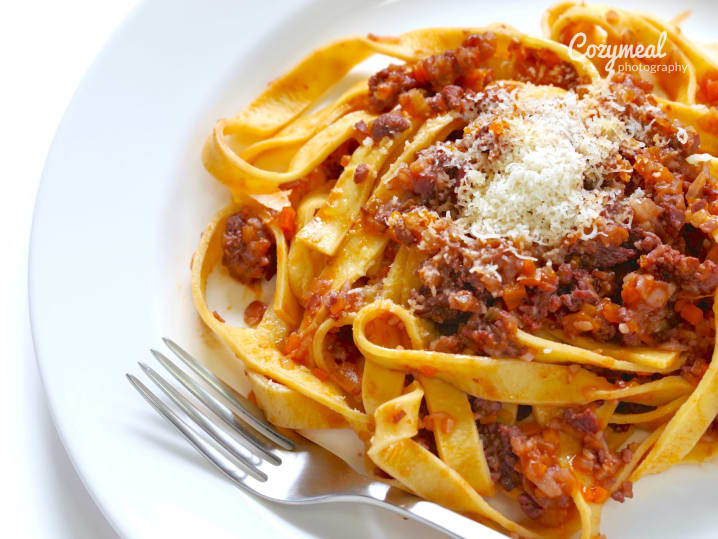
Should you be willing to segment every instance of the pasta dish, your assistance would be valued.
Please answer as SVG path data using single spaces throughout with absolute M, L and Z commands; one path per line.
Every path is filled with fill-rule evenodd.
M 236 370 L 246 370 L 254 399 L 272 423 L 288 429 L 352 429 L 365 446 L 366 474 L 519 537 L 598 537 L 602 504 L 632 498 L 635 481 L 683 462 L 711 458 L 718 433 L 718 362 L 715 351 L 718 263 L 718 61 L 671 23 L 648 15 L 568 1 L 549 8 L 543 17 L 544 38 L 524 34 L 503 23 L 480 28 L 426 28 L 395 36 L 348 37 L 321 47 L 274 81 L 238 115 L 218 121 L 201 152 L 205 168 L 231 191 L 231 201 L 209 224 L 191 261 L 193 298 L 201 319 L 237 356 Z M 272 279 L 272 304 L 255 301 L 241 306 L 246 326 L 231 325 L 207 302 L 207 280 L 214 270 L 227 273 L 240 285 L 255 289 Z M 375 53 L 395 58 L 392 64 L 351 86 L 346 74 Z

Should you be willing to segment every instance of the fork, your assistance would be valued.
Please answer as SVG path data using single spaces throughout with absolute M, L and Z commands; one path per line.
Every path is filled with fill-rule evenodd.
M 378 506 L 423 523 L 452 537 L 463 538 L 474 537 L 501 538 L 505 536 L 451 510 L 360 474 L 331 452 L 298 436 L 293 440 L 279 432 L 259 416 L 262 412 L 248 400 L 238 396 L 187 352 L 170 339 L 163 338 L 165 345 L 187 367 L 183 370 L 158 350 L 150 350 L 156 360 L 185 388 L 186 392 L 181 391 L 145 363 L 138 364 L 147 376 L 183 414 L 177 412 L 162 400 L 134 375 L 126 374 L 130 382 L 152 407 L 177 428 L 198 451 L 236 485 L 245 491 L 275 502 L 291 504 L 309 504 L 329 502 L 358 502 Z

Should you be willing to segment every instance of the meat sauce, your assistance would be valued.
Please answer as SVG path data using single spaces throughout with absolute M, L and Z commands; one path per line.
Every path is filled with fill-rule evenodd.
M 580 409 L 566 409 L 563 414 L 558 415 L 545 426 L 532 421 L 525 421 L 513 426 L 497 423 L 495 418 L 487 418 L 479 412 L 477 424 L 492 480 L 505 491 L 516 493 L 521 508 L 528 517 L 548 526 L 558 526 L 569 517 L 572 506 L 571 494 L 576 486 L 575 472 L 592 477 L 592 484 L 584 489 L 583 496 L 590 502 L 603 503 L 609 496 L 620 502 L 632 497 L 632 484 L 628 481 L 616 485 L 616 476 L 633 455 L 633 444 L 617 451 L 610 449 L 593 408 L 589 405 Z M 578 444 L 578 453 L 572 458 L 569 467 L 561 462 L 560 447 L 560 437 L 569 435 L 575 438 Z M 471 396 L 472 409 L 476 411 L 487 408 L 480 400 Z
M 410 164 L 400 169 L 392 184 L 402 194 L 382 206 L 365 208 L 367 219 L 397 242 L 420 249 L 427 257 L 417 271 L 422 285 L 411 294 L 415 313 L 436 323 L 444 334 L 432 347 L 446 351 L 461 350 L 496 357 L 521 357 L 528 353 L 511 338 L 517 327 L 532 331 L 547 327 L 627 346 L 662 346 L 687 351 L 692 358 L 709 358 L 714 343 L 712 295 L 718 284 L 718 268 L 711 238 L 712 224 L 701 230 L 686 223 L 686 193 L 694 191 L 692 198 L 718 216 L 714 187 L 707 181 L 696 187 L 701 168 L 689 165 L 684 158 L 698 151 L 698 135 L 690 129 L 679 130 L 654 106 L 648 116 L 644 105 L 652 100 L 643 84 L 628 77 L 616 77 L 611 92 L 640 125 L 648 125 L 641 150 L 622 150 L 620 157 L 624 170 L 610 181 L 621 188 L 623 200 L 639 189 L 646 195 L 630 202 L 630 219 L 619 218 L 617 206 L 606 206 L 601 216 L 599 233 L 548 252 L 535 244 L 519 254 L 514 246 L 502 240 L 478 240 L 457 230 L 454 218 L 457 190 L 461 180 L 455 164 L 444 153 L 425 150 Z M 494 268 L 499 278 L 491 280 L 473 270 L 478 262 Z
M 264 279 L 269 280 L 276 272 L 276 259 L 275 240 L 265 223 L 248 208 L 243 208 L 241 211 L 227 218 L 222 239 L 223 256 L 222 262 L 232 277 L 244 284 L 254 284 Z
M 381 283 L 400 244 L 420 250 L 425 258 L 416 272 L 420 285 L 411 292 L 409 304 L 416 315 L 434 323 L 440 334 L 428 347 L 436 351 L 531 359 L 531 352 L 515 341 L 516 330 L 562 329 L 566 334 L 588 336 L 598 341 L 629 346 L 644 345 L 684 350 L 689 358 L 680 373 L 693 382 L 700 379 L 710 360 L 715 337 L 711 298 L 718 284 L 718 250 L 709 237 L 718 220 L 696 228 L 686 222 L 686 212 L 704 210 L 718 217 L 718 192 L 699 166 L 689 165 L 685 158 L 698 151 L 699 135 L 670 121 L 656 106 L 647 84 L 619 74 L 610 82 L 612 95 L 623 108 L 626 119 L 646 127 L 639 150 L 622 148 L 610 185 L 619 186 L 624 200 L 640 189 L 646 196 L 630 201 L 630 220 L 609 204 L 601 215 L 599 233 L 550 250 L 534 245 L 517 247 L 501 240 L 478 240 L 457 230 L 454 219 L 461 174 L 454 163 L 429 148 L 398 170 L 389 187 L 400 195 L 383 204 L 368 203 L 362 210 L 364 225 L 391 238 L 381 263 L 362 279 L 335 289 L 329 283 L 315 282 L 310 296 L 301 300 L 305 308 L 302 324 L 281 344 L 286 357 L 306 365 L 314 329 L 313 316 L 321 311 L 337 321 L 380 294 Z M 570 516 L 575 479 L 571 470 L 560 463 L 559 437 L 566 434 L 577 440 L 581 451 L 570 463 L 575 471 L 592 476 L 594 485 L 582 492 L 586 500 L 600 502 L 609 497 L 621 502 L 633 495 L 630 481 L 617 485 L 615 477 L 632 456 L 631 445 L 619 451 L 610 449 L 595 413 L 596 404 L 565 410 L 545 426 L 533 422 L 530 407 L 519 406 L 519 424 L 514 426 L 497 423 L 501 404 L 470 397 L 492 478 L 504 490 L 514 492 L 525 514 L 543 524 L 558 525 Z M 460 47 L 408 65 L 391 65 L 369 78 L 369 110 L 380 116 L 368 125 L 361 121 L 355 126 L 356 138 L 337 150 L 319 169 L 324 178 L 337 178 L 361 139 L 391 137 L 410 127 L 410 121 L 452 111 L 462 114 L 468 100 L 491 95 L 487 88 L 496 78 L 495 70 L 487 66 L 497 50 L 496 36 L 487 33 L 469 36 Z M 228 218 L 223 240 L 223 262 L 232 276 L 246 284 L 275 274 L 274 241 L 265 224 L 246 209 Z M 529 49 L 516 41 L 507 50 L 517 80 L 582 92 L 583 80 L 572 65 L 546 50 Z M 360 395 L 363 360 L 352 339 L 349 325 L 330 331 L 324 351 L 337 367 L 334 373 L 313 369 L 319 379 L 331 379 L 353 399 Z M 703 102 L 718 103 L 718 75 L 712 74 L 701 81 L 699 92 Z M 415 441 L 436 452 L 431 426 L 437 418 L 427 418 Z M 643 379 L 638 374 L 595 371 L 617 384 Z M 498 278 L 490 279 L 471 270 L 478 260 L 495 269 Z M 490 159 L 497 133 L 484 131 L 486 158 Z M 367 180 L 368 170 L 358 166 L 353 179 L 359 183 Z M 253 324 L 261 320 L 262 307 L 247 314 Z M 455 131 L 448 138 L 462 145 L 463 131 Z M 294 233 L 289 223 L 282 227 L 289 241 Z M 310 179 L 288 187 L 305 186 Z M 625 426 L 612 425 L 617 433 Z

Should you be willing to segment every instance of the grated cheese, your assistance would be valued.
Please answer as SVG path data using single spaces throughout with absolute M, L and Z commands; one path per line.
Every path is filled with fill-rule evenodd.
M 710 154 L 704 153 L 696 153 L 698 154 L 693 154 L 687 157 L 686 160 L 689 164 L 693 165 L 697 165 L 697 164 L 711 161 L 714 157 Z
M 483 275 L 494 279 L 500 283 L 502 282 L 502 277 L 498 270 L 498 265 L 494 264 L 485 264 L 479 261 L 476 261 L 470 270 L 469 269 L 470 273 L 482 274 Z
M 677 130 L 676 137 L 679 142 L 684 145 L 688 142 L 689 138 L 688 134 L 685 128 L 681 127 L 678 127 Z
M 501 238 L 534 242 L 546 246 L 556 246 L 569 235 L 582 235 L 592 228 L 604 207 L 616 199 L 616 191 L 598 188 L 615 166 L 609 166 L 621 147 L 637 143 L 632 134 L 643 127 L 624 124 L 599 87 L 580 99 L 576 93 L 527 84 L 520 87 L 498 91 L 497 97 L 478 111 L 464 132 L 479 132 L 499 122 L 501 127 L 496 136 L 498 154 L 486 159 L 486 141 L 479 136 L 468 150 L 462 151 L 451 145 L 444 146 L 452 161 L 466 170 L 458 191 L 459 223 L 478 239 Z

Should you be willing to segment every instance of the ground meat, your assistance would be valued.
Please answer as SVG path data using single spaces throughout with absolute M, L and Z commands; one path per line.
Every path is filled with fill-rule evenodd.
M 512 450 L 519 460 L 518 468 L 524 477 L 524 486 L 530 488 L 532 496 L 539 504 L 543 504 L 543 499 L 561 499 L 572 491 L 574 479 L 570 471 L 560 465 L 558 461 L 559 445 L 558 431 L 550 428 L 545 428 L 534 434 L 526 434 L 517 427 L 507 427 L 510 431 L 510 441 Z
M 670 246 L 664 244 L 657 247 L 646 255 L 642 256 L 639 262 L 641 269 L 663 280 L 674 283 L 689 295 L 694 296 L 700 296 L 710 294 L 718 285 L 718 264 L 708 260 L 702 262 L 697 258 L 685 255 Z
M 399 95 L 403 92 L 416 87 L 418 83 L 406 66 L 396 65 L 391 65 L 371 76 L 368 82 L 369 89 L 370 109 L 373 112 L 381 112 L 393 108 L 398 101 Z
M 335 289 L 329 290 L 322 294 L 320 300 L 327 309 L 330 317 L 337 320 L 347 313 L 357 311 L 365 300 L 366 296 L 370 289 L 360 286 L 353 286 L 347 282 L 339 289 Z
M 495 417 L 498 414 L 502 407 L 502 402 L 491 401 L 472 396 L 469 396 L 469 398 L 471 409 L 475 416 L 478 420 Z
M 322 163 L 318 168 L 324 175 L 325 179 L 338 179 L 344 169 L 344 160 L 350 157 L 359 144 L 354 138 L 350 138 L 350 139 L 339 145 Z
M 445 112 L 451 110 L 458 109 L 461 105 L 461 99 L 464 95 L 464 91 L 460 86 L 452 85 L 448 85 L 443 87 L 437 96 L 430 104 L 434 109 L 440 112 Z
M 652 147 L 635 159 L 634 169 L 640 176 L 646 189 L 656 206 L 662 210 L 658 218 L 665 240 L 670 240 L 677 236 L 685 222 L 685 200 L 683 190 L 683 180 L 678 176 L 672 173 L 663 163 L 666 159 L 674 158 L 671 152 Z
M 435 343 L 448 351 L 459 351 L 462 345 L 478 353 L 501 357 L 518 357 L 525 351 L 511 342 L 517 326 L 532 332 L 546 326 L 559 328 L 571 335 L 584 334 L 600 341 L 617 341 L 629 346 L 652 345 L 662 342 L 673 341 L 702 355 L 707 354 L 714 330 L 706 325 L 705 339 L 683 321 L 695 325 L 706 319 L 710 309 L 689 304 L 677 309 L 675 301 L 681 298 L 692 299 L 707 297 L 718 285 L 718 264 L 687 255 L 665 243 L 654 233 L 635 230 L 617 235 L 620 245 L 583 246 L 573 252 L 571 261 L 548 267 L 518 259 L 507 244 L 479 242 L 461 234 L 451 220 L 420 206 L 403 213 L 393 210 L 383 220 L 391 237 L 399 243 L 420 249 L 427 257 L 417 270 L 421 286 L 409 293 L 417 315 L 439 324 L 454 324 L 456 338 Z M 483 267 L 493 268 L 492 274 L 476 270 Z M 433 175 L 433 185 L 438 186 L 439 176 Z M 604 269 L 596 268 L 617 261 Z
M 392 137 L 396 134 L 408 129 L 412 124 L 398 112 L 390 112 L 381 115 L 371 123 L 370 130 L 371 136 L 373 140 L 378 141 L 387 136 Z
M 410 294 L 418 315 L 440 324 L 453 324 L 458 338 L 435 343 L 445 349 L 459 350 L 462 345 L 478 353 L 500 356 L 521 354 L 523 350 L 510 344 L 516 326 L 532 332 L 547 326 L 559 328 L 571 335 L 584 334 L 600 341 L 611 341 L 631 346 L 656 344 L 669 341 L 703 354 L 704 342 L 711 338 L 715 330 L 707 328 L 707 339 L 697 338 L 697 332 L 684 324 L 684 319 L 694 325 L 704 319 L 709 306 L 675 308 L 675 301 L 681 298 L 694 300 L 710 295 L 718 285 L 718 264 L 706 258 L 708 237 L 698 229 L 684 225 L 682 185 L 691 186 L 690 172 L 675 164 L 684 151 L 671 147 L 660 152 L 650 151 L 629 158 L 642 162 L 639 171 L 630 176 L 630 186 L 617 187 L 623 189 L 645 188 L 647 196 L 635 199 L 633 225 L 625 225 L 617 203 L 605 209 L 596 236 L 576 242 L 562 252 L 563 262 L 552 253 L 551 265 L 541 264 L 542 250 L 534 250 L 538 264 L 530 263 L 528 271 L 507 243 L 474 240 L 456 225 L 456 192 L 464 172 L 445 152 L 430 148 L 419 153 L 414 162 L 401 168 L 392 181 L 392 188 L 404 194 L 376 207 L 366 209 L 380 231 L 385 229 L 396 242 L 419 249 L 427 256 L 416 272 L 422 285 Z M 477 147 L 486 152 L 476 159 L 489 159 L 495 143 L 488 131 L 456 136 L 454 144 L 459 148 Z M 486 320 L 492 306 L 505 313 L 494 320 Z
M 359 184 L 366 180 L 370 174 L 370 170 L 366 164 L 362 163 L 356 167 L 353 178 L 355 183 Z
M 347 325 L 332 330 L 326 335 L 324 352 L 337 367 L 328 374 L 329 378 L 350 395 L 358 397 L 361 393 L 361 379 L 363 364 L 363 359 L 353 340 L 351 326 Z
M 255 300 L 248 305 L 245 310 L 244 315 L 244 320 L 246 324 L 250 327 L 254 327 L 260 323 L 267 308 L 267 305 L 261 301 Z
M 569 264 L 561 264 L 556 272 L 559 279 L 559 286 L 556 292 L 556 296 L 560 302 L 560 305 L 570 312 L 576 312 L 586 303 L 593 304 L 597 303 L 599 299 L 600 279 L 596 279 L 593 272 L 581 269 L 577 269 Z
M 456 176 L 455 172 L 447 167 L 448 156 L 444 153 L 436 155 L 421 154 L 410 166 L 401 168 L 397 176 L 396 182 L 402 182 L 420 202 L 432 208 L 437 208 L 448 202 L 455 202 Z
M 586 266 L 600 268 L 609 268 L 621 264 L 638 257 L 636 250 L 624 247 L 619 245 L 609 246 L 602 245 L 598 242 L 590 242 L 592 249 L 590 253 L 584 252 L 582 259 L 582 264 Z
M 452 54 L 446 54 L 434 55 L 427 58 L 421 64 L 431 89 L 438 92 L 445 86 L 452 84 L 458 77 L 460 73 L 460 68 L 455 54 L 452 50 Z
M 544 509 L 530 496 L 524 492 L 518 496 L 517 500 L 519 503 L 521 508 L 528 517 L 534 520 L 539 518 L 544 515 Z
M 519 41 L 515 41 L 508 48 L 514 62 L 514 68 L 517 72 L 516 79 L 539 85 L 549 85 L 556 86 L 566 89 L 571 89 L 585 82 L 572 63 L 563 60 L 555 53 L 546 49 L 536 49 L 528 47 Z
M 343 362 L 357 362 L 361 359 L 361 355 L 354 343 L 351 325 L 347 325 L 331 330 L 327 335 L 325 339 L 325 352 L 331 356 L 334 361 Z
M 574 457 L 573 466 L 585 473 L 590 473 L 596 483 L 606 489 L 610 489 L 615 483 L 616 477 L 623 467 L 630 459 L 633 450 L 628 446 L 616 453 L 609 448 L 604 438 L 603 431 L 593 433 L 586 433 L 582 440 L 582 450 Z
M 643 229 L 634 227 L 630 230 L 629 237 L 636 249 L 641 253 L 648 253 L 657 247 L 662 244 L 661 238 L 654 233 L 643 230 Z
M 571 501 L 570 494 L 574 486 L 574 479 L 570 471 L 558 463 L 559 444 L 558 431 L 551 429 L 531 428 L 531 433 L 523 432 L 520 427 L 495 424 L 478 425 L 492 479 L 497 482 L 506 490 L 520 489 L 518 500 L 521 507 L 531 519 L 542 519 L 542 523 L 549 523 L 553 526 L 560 525 L 570 515 Z
M 400 244 L 407 246 L 412 246 L 419 242 L 421 236 L 418 230 L 410 226 L 410 221 L 406 217 L 402 216 L 396 218 L 392 225 L 390 232 L 393 240 Z
M 628 481 L 624 481 L 618 489 L 611 494 L 611 498 L 620 503 L 624 502 L 626 498 L 633 498 L 633 486 L 632 482 Z
M 416 314 L 440 324 L 456 323 L 455 334 L 462 344 L 481 354 L 504 357 L 515 357 L 523 354 L 523 348 L 512 340 L 518 326 L 518 321 L 514 315 L 497 306 L 493 306 L 494 300 L 481 276 L 470 271 L 473 263 L 463 259 L 461 250 L 447 247 L 421 264 L 416 272 L 423 286 L 412 291 L 410 297 L 415 306 Z M 401 240 L 402 234 L 397 239 Z
M 560 247 L 514 244 L 502 239 L 476 239 L 459 220 L 465 210 L 459 207 L 457 193 L 470 169 L 501 154 L 501 139 L 488 127 L 474 131 L 458 129 L 441 142 L 418 153 L 413 161 L 402 165 L 388 185 L 392 196 L 382 201 L 376 197 L 361 210 L 365 225 L 387 237 L 390 244 L 378 266 L 388 269 L 400 244 L 423 256 L 415 274 L 419 284 L 409 294 L 408 306 L 416 316 L 432 322 L 437 333 L 428 348 L 442 352 L 533 359 L 530 351 L 516 343 L 517 330 L 561 329 L 569 337 L 581 335 L 603 342 L 630 345 L 670 344 L 689 357 L 680 374 L 695 383 L 708 367 L 715 339 L 711 295 L 718 285 L 718 252 L 705 232 L 686 224 L 686 200 L 696 184 L 696 171 L 684 159 L 697 150 L 699 139 L 693 130 L 679 142 L 676 127 L 655 105 L 642 83 L 620 75 L 612 87 L 625 116 L 643 126 L 634 147 L 621 149 L 603 182 L 591 182 L 585 189 L 608 189 L 617 202 L 602 209 L 592 235 L 579 240 L 569 238 Z M 612 451 L 594 409 L 599 403 L 562 410 L 546 424 L 531 416 L 531 406 L 519 406 L 516 427 L 497 423 L 502 403 L 469 397 L 492 481 L 516 495 L 527 517 L 557 526 L 572 514 L 571 494 L 577 487 L 572 468 L 592 477 L 586 500 L 600 502 L 609 496 L 620 502 L 632 496 L 632 484 L 616 480 L 634 454 L 635 445 Z M 379 116 L 369 125 L 357 123 L 355 135 L 377 141 L 410 128 L 410 119 L 453 110 L 464 119 L 469 105 L 479 107 L 482 100 L 491 100 L 493 86 L 484 87 L 494 74 L 480 65 L 496 51 L 496 40 L 487 34 L 469 37 L 460 47 L 407 66 L 390 66 L 369 79 L 370 109 Z M 307 299 L 303 325 L 285 339 L 284 352 L 305 365 L 312 342 L 312 314 L 321 312 L 338 321 L 376 296 L 369 283 L 384 271 L 372 269 L 366 277 L 337 289 L 318 284 Z M 507 64 L 515 63 L 518 79 L 572 89 L 583 82 L 573 67 L 550 52 L 528 48 L 518 42 L 509 47 Z M 327 334 L 324 352 L 334 372 L 314 374 L 332 380 L 358 402 L 364 360 L 353 342 L 350 324 Z M 239 272 L 258 271 L 256 262 L 242 259 L 244 250 L 256 250 L 250 239 L 271 237 L 258 219 L 242 214 L 234 225 L 241 242 Z M 661 378 L 657 375 L 591 369 L 617 387 Z M 425 402 L 419 415 L 424 419 L 414 440 L 436 455 L 437 450 Z M 707 186 L 690 203 L 718 213 L 718 192 Z M 352 147 L 339 149 L 327 165 L 328 177 L 348 164 Z M 571 437 L 579 447 L 568 468 L 562 465 L 560 436 Z M 458 162 L 444 150 L 450 146 L 471 155 L 469 164 Z M 639 413 L 653 408 L 621 403 L 617 413 Z M 371 171 L 361 164 L 353 172 L 357 184 L 367 180 Z M 399 320 L 393 316 L 375 321 L 386 329 Z M 612 431 L 623 432 L 631 426 L 610 424 Z M 242 236 L 245 227 L 252 238 Z M 718 421 L 710 433 L 718 432 Z
M 354 125 L 354 129 L 362 139 L 369 136 L 369 130 L 368 126 L 364 120 L 361 120 Z
M 262 279 L 269 279 L 276 273 L 276 255 L 274 247 L 275 243 L 274 238 L 267 226 L 248 208 L 243 208 L 241 211 L 227 218 L 222 240 L 223 254 L 222 262 L 232 277 L 245 284 L 252 284 Z
M 491 32 L 469 36 L 459 48 L 428 57 L 411 65 L 391 65 L 375 74 L 368 80 L 369 94 L 369 108 L 371 112 L 380 113 L 392 109 L 399 101 L 401 95 L 411 90 L 420 88 L 430 92 L 438 93 L 445 87 L 459 82 L 475 91 L 480 90 L 491 78 L 487 70 L 480 69 L 479 64 L 494 54 L 496 45 L 496 38 Z M 407 102 L 412 110 L 424 106 L 419 103 L 418 95 L 414 94 Z M 444 95 L 444 100 L 451 97 Z M 438 108 L 443 106 L 437 103 Z
M 459 353 L 462 347 L 461 340 L 454 335 L 442 335 L 429 343 L 429 350 L 447 353 Z
M 451 101 L 456 97 L 456 91 L 448 94 L 443 92 L 448 86 L 460 90 L 464 88 L 474 92 L 481 91 L 494 78 L 493 70 L 481 66 L 496 53 L 497 43 L 495 35 L 490 32 L 469 35 L 459 48 L 430 56 L 411 65 L 391 65 L 375 74 L 368 80 L 369 94 L 369 108 L 371 112 L 380 113 L 392 109 L 398 102 L 411 116 L 425 116 L 429 110 L 444 111 L 454 108 Z M 516 41 L 510 44 L 507 51 L 508 61 L 512 63 L 518 80 L 544 85 L 552 85 L 570 89 L 586 82 L 578 73 L 573 65 L 547 49 L 534 49 Z M 436 95 L 436 99 L 425 100 L 426 94 Z M 416 93 L 419 88 L 425 93 Z
M 564 411 L 564 420 L 572 427 L 580 432 L 594 434 L 598 432 L 600 427 L 595 413 L 589 408 L 585 408 L 580 411 L 570 408 L 569 408 Z
M 475 129 L 456 129 L 442 140 L 419 152 L 412 161 L 401 165 L 387 184 L 389 198 L 372 197 L 362 209 L 362 221 L 369 229 L 419 253 L 423 258 L 415 273 L 419 283 L 409 294 L 408 305 L 416 315 L 435 324 L 438 334 L 428 346 L 435 351 L 532 359 L 530 351 L 516 343 L 517 328 L 532 332 L 542 329 L 560 330 L 571 338 L 581 336 L 618 345 L 665 346 L 682 351 L 689 357 L 680 372 L 691 381 L 699 380 L 709 363 L 715 335 L 711 296 L 718 285 L 718 250 L 705 230 L 686 224 L 686 205 L 718 215 L 718 191 L 701 177 L 699 167 L 688 164 L 685 157 L 697 151 L 700 140 L 695 131 L 668 118 L 650 94 L 651 86 L 620 73 L 608 82 L 612 97 L 606 100 L 622 119 L 634 140 L 623 142 L 608 162 L 600 163 L 600 178 L 588 173 L 583 179 L 585 189 L 606 191 L 609 201 L 593 224 L 592 233 L 581 238 L 567 237 L 561 245 L 552 247 L 501 238 L 475 238 L 463 217 L 468 217 L 458 195 L 469 174 L 505 153 L 507 143 L 490 117 Z M 490 105 L 511 89 L 511 83 L 485 85 L 497 75 L 485 66 L 498 47 L 490 33 L 467 37 L 462 46 L 405 66 L 389 66 L 369 79 L 370 109 L 380 116 L 370 125 L 356 124 L 357 136 L 380 140 L 410 127 L 412 120 L 451 110 L 467 122 L 493 110 Z M 559 86 L 584 97 L 583 81 L 574 68 L 550 51 L 533 49 L 515 41 L 505 50 L 503 41 L 500 52 L 503 69 L 514 70 L 520 80 Z M 620 458 L 604 448 L 595 414 L 589 409 L 567 410 L 560 422 L 574 436 L 585 436 L 586 461 L 600 476 L 611 477 Z M 335 320 L 354 309 L 353 292 L 341 289 L 322 293 L 318 300 Z M 637 377 L 633 374 L 597 371 L 613 383 L 621 384 Z M 545 495 L 534 491 L 548 486 L 524 489 L 536 505 L 546 509 Z M 355 172 L 355 181 L 365 181 L 369 173 L 360 165 Z
M 493 423 L 487 425 L 479 424 L 478 427 L 492 481 L 501 485 L 504 490 L 510 491 L 519 486 L 522 480 L 521 474 L 515 468 L 519 460 L 511 448 L 511 436 L 516 434 L 512 427 Z
M 495 357 L 520 357 L 524 352 L 522 346 L 516 343 L 513 338 L 519 325 L 515 317 L 507 312 L 490 306 L 485 316 L 476 313 L 471 316 L 459 331 L 459 336 L 467 341 L 480 353 Z

